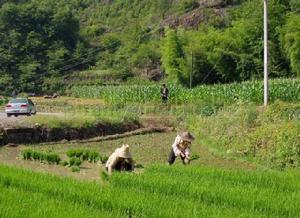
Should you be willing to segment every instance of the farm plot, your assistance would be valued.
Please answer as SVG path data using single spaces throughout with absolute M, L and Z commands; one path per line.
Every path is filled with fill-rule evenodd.
M 0 163 L 8 165 L 31 169 L 40 172 L 46 172 L 60 176 L 64 176 L 73 177 L 80 180 L 95 180 L 99 179 L 99 172 L 104 170 L 104 165 L 100 164 L 92 164 L 85 161 L 80 167 L 80 173 L 72 173 L 69 168 L 59 165 L 51 164 L 51 165 L 43 163 L 39 161 L 34 161 L 24 160 L 21 155 L 22 151 L 29 149 L 39 152 L 46 153 L 56 153 L 64 161 L 68 160 L 67 154 L 70 149 L 97 151 L 102 156 L 108 156 L 118 147 L 125 143 L 130 144 L 130 149 L 136 163 L 146 168 L 153 163 L 165 164 L 167 160 L 173 141 L 176 135 L 175 131 L 167 133 L 156 133 L 136 136 L 114 140 L 90 143 L 82 143 L 78 142 L 59 144 L 27 145 L 20 145 L 17 147 L 4 147 L 0 148 Z M 226 168 L 240 168 L 253 169 L 257 167 L 253 164 L 231 159 L 227 159 L 214 154 L 197 138 L 192 147 L 192 155 L 199 156 L 199 158 L 191 162 L 191 165 L 200 166 L 210 166 Z M 180 160 L 177 160 L 174 165 L 181 164 Z M 143 170 L 141 169 L 137 169 L 137 173 Z
M 103 177 L 101 182 L 79 182 L 75 180 L 58 178 L 50 175 L 39 174 L 24 170 L 17 169 L 0 165 L 0 192 L 0 217 L 45 217 L 49 216 L 62 217 L 164 217 L 298 217 L 300 208 L 299 204 L 300 196 L 299 190 L 300 186 L 299 173 L 293 172 L 251 171 L 230 170 L 191 166 L 187 167 L 175 166 L 174 167 L 155 165 L 148 168 L 144 174 L 115 174 L 110 178 Z
M 226 104 L 231 104 L 238 101 L 254 102 L 257 103 L 262 102 L 263 98 L 263 81 L 249 81 L 251 82 L 236 83 L 221 85 L 208 85 L 198 86 L 192 89 L 188 89 L 180 86 L 174 85 L 169 85 L 170 93 L 170 102 L 173 104 L 188 104 L 186 103 L 209 104 L 219 102 Z M 135 103 L 160 102 L 160 87 L 157 85 L 137 85 L 135 86 L 74 86 L 69 90 L 69 94 L 75 97 L 92 98 L 100 98 L 111 104 L 120 104 Z M 292 102 L 300 99 L 299 91 L 300 91 L 300 79 L 277 79 L 275 80 L 270 80 L 270 101 L 279 100 Z

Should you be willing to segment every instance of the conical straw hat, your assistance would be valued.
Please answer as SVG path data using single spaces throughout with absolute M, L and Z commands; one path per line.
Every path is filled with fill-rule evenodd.
M 129 145 L 125 144 L 126 145 L 122 145 L 122 147 L 118 149 L 117 148 L 117 153 L 119 157 L 126 158 L 132 158 L 132 156 L 130 152 L 129 151 Z
M 191 142 L 194 141 L 195 138 L 194 137 L 191 133 L 188 132 L 184 132 L 180 134 L 181 139 L 185 141 Z

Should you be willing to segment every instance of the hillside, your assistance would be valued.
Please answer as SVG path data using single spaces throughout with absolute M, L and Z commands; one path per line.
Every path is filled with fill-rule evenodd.
M 151 1 L 143 0 L 76 0 L 55 2 L 48 0 L 15 0 L 13 1 L 1 1 L 0 18 L 0 93 L 9 94 L 14 89 L 20 92 L 46 92 L 63 91 L 67 84 L 89 84 L 89 81 L 99 81 L 98 84 L 117 84 L 122 83 L 130 78 L 140 78 L 136 81 L 152 80 L 157 81 L 162 79 L 172 82 L 176 82 L 186 85 L 189 80 L 189 74 L 192 70 L 194 86 L 205 83 L 226 83 L 236 81 L 241 81 L 261 77 L 262 67 L 262 2 L 258 0 L 251 1 L 243 0 L 155 0 Z M 274 77 L 285 76 L 296 76 L 300 69 L 299 4 L 297 0 L 281 1 L 270 0 L 269 5 L 270 15 L 270 76 Z M 88 79 L 87 83 L 81 82 Z M 83 73 L 77 72 L 87 70 Z

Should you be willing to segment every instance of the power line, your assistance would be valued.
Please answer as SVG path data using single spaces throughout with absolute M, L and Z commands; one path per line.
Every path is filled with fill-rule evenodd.
M 89 63 L 87 62 L 94 60 L 90 57 L 87 58 L 78 63 L 70 64 L 69 64 L 57 69 L 55 69 L 55 71 L 60 72 L 72 69 L 72 68 L 82 65 L 80 64 Z M 110 49 L 115 47 L 116 43 L 112 45 L 107 47 L 102 47 L 97 49 L 90 53 L 88 54 L 91 55 L 99 51 L 104 50 Z M 70 59 L 66 62 L 71 62 L 69 61 L 73 59 L 76 60 L 76 58 L 73 58 L 71 59 Z M 86 56 L 85 54 L 84 56 Z
M 91 52 L 86 53 L 81 56 L 82 57 L 88 56 L 92 54 L 101 50 L 103 48 L 96 48 L 96 49 L 91 51 Z M 64 64 L 69 63 L 73 62 L 71 61 L 76 61 L 77 59 L 78 58 L 74 57 L 72 58 L 71 58 L 66 61 L 64 61 Z

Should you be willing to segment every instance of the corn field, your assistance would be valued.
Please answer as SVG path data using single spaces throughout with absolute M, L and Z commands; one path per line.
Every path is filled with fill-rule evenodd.
M 199 86 L 193 89 L 188 89 L 180 86 L 172 85 L 169 86 L 170 96 L 169 101 L 173 104 L 183 104 L 201 102 L 214 102 L 218 101 L 229 104 L 239 101 L 245 101 L 259 103 L 263 102 L 263 81 L 252 81 L 250 82 L 227 84 L 223 85 Z M 69 94 L 75 97 L 96 98 L 104 99 L 108 103 L 114 104 L 117 103 L 123 104 L 130 103 L 160 102 L 160 87 L 157 85 L 144 86 L 146 85 L 135 85 L 133 86 L 75 86 L 68 90 Z M 277 79 L 275 80 L 270 80 L 270 92 L 269 94 L 271 102 L 275 100 L 290 101 L 300 101 L 300 79 Z
M 44 174 L 40 174 L 4 166 L 0 166 L 0 203 L 0 217 L 156 217 L 280 217 L 298 217 L 300 209 L 300 181 L 299 172 L 250 171 L 215 169 L 202 167 L 158 166 L 149 167 L 144 174 L 132 174 L 116 173 L 112 177 L 102 181 L 102 185 L 98 182 L 81 182 L 70 179 L 64 179 Z

